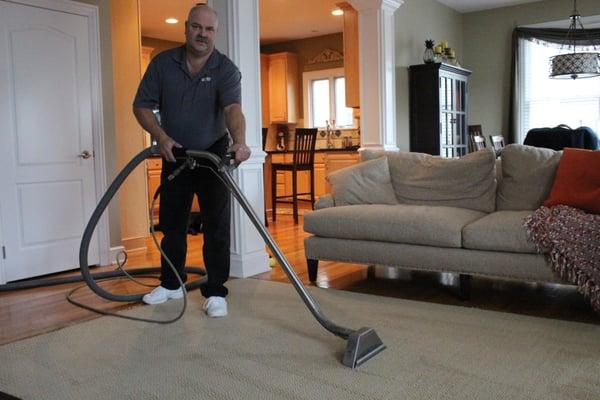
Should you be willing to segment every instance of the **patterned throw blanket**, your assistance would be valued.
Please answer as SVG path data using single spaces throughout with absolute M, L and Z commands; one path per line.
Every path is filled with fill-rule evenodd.
M 593 308 L 600 313 L 600 215 L 590 214 L 576 208 L 561 205 L 548 208 L 543 206 L 537 209 L 531 216 L 527 217 L 524 224 L 529 238 L 536 246 L 539 252 L 547 252 L 552 270 L 560 277 L 578 286 L 580 292 L 589 299 Z

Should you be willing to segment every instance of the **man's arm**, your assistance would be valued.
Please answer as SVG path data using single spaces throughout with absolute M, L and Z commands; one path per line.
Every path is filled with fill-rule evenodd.
M 224 112 L 226 125 L 232 137 L 233 141 L 230 151 L 235 152 L 235 158 L 236 162 L 240 163 L 246 160 L 250 157 L 251 152 L 245 141 L 245 133 L 246 127 L 245 118 L 242 112 L 240 104 L 234 103 L 224 107 Z
M 148 132 L 151 136 L 158 144 L 159 150 L 162 156 L 168 161 L 175 162 L 175 158 L 172 152 L 172 147 L 182 147 L 181 145 L 168 136 L 159 124 L 152 110 L 147 108 L 139 107 L 133 107 L 133 112 L 137 120 L 144 130 Z

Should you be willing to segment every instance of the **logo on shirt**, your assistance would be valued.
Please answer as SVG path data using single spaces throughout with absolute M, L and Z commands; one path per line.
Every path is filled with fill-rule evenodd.
M 209 82 L 213 79 L 209 76 L 205 76 L 201 78 L 201 82 Z

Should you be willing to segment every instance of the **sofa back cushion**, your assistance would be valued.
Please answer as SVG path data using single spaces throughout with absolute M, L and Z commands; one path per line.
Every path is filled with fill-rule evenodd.
M 491 149 L 484 149 L 465 156 L 459 159 L 452 159 L 420 153 L 404 152 L 364 151 L 361 155 L 363 160 L 368 160 L 387 155 L 390 170 L 392 185 L 399 203 L 404 204 L 457 207 L 486 212 L 491 212 L 495 210 L 496 185 L 495 168 L 495 155 Z
M 391 182 L 387 157 L 382 157 L 340 169 L 329 174 L 326 178 L 332 189 L 332 195 L 335 206 L 339 206 L 359 204 L 397 204 L 397 202 Z
M 502 150 L 502 178 L 499 182 L 496 203 L 498 210 L 536 210 L 549 195 L 562 152 L 549 149 L 515 144 L 510 144 Z

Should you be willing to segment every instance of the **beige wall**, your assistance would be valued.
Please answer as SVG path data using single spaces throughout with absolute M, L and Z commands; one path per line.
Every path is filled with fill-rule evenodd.
M 142 46 L 149 47 L 154 49 L 151 54 L 151 58 L 155 56 L 161 52 L 169 49 L 182 46 L 184 42 L 183 33 L 182 34 L 182 42 L 175 42 L 164 40 L 147 37 L 142 37 Z
M 138 12 L 138 0 L 77 0 L 81 2 L 98 6 L 101 53 L 101 67 L 105 153 L 108 185 L 128 161 L 143 148 L 143 134 L 132 114 L 131 105 L 140 77 L 140 34 Z M 128 179 L 111 203 L 108 210 L 110 243 L 112 247 L 124 244 L 128 248 L 134 248 L 144 244 L 148 229 L 146 177 L 144 167 L 140 165 Z
M 567 19 L 572 10 L 573 2 L 562 0 L 545 0 L 545 1 L 479 12 L 465 14 L 463 26 L 464 42 L 464 65 L 473 71 L 470 80 L 470 123 L 481 124 L 485 135 L 492 134 L 502 134 L 506 136 L 508 131 L 512 31 L 517 26 Z M 600 15 L 600 0 L 578 0 L 577 7 L 582 16 Z
M 437 43 L 443 41 L 448 41 L 450 47 L 455 48 L 457 58 L 463 67 L 470 69 L 470 65 L 463 61 L 464 50 L 462 29 L 463 19 L 462 14 L 433 0 L 405 0 L 395 13 L 395 43 L 397 130 L 397 146 L 404 151 L 409 151 L 409 96 L 408 66 L 423 63 L 422 57 L 425 48 L 424 43 L 426 39 L 432 39 Z
M 113 77 L 112 54 L 111 25 L 111 15 L 110 0 L 77 0 L 80 2 L 98 6 L 99 10 L 100 51 L 101 63 L 102 95 L 105 161 L 106 165 L 106 172 L 108 183 L 115 177 L 118 172 L 116 152 L 117 147 L 115 131 L 113 93 Z M 118 202 L 114 200 L 107 209 L 109 224 L 110 247 L 121 245 L 120 219 Z
M 141 32 L 138 14 L 139 8 L 138 0 L 111 0 L 111 6 L 113 70 L 113 81 L 115 128 L 117 147 L 117 163 L 119 169 L 123 168 L 129 161 L 145 147 L 144 134 L 132 112 L 132 104 L 140 80 L 141 68 Z M 119 191 L 121 238 L 123 244 L 127 250 L 146 248 L 145 239 L 148 233 L 147 182 L 145 165 L 141 164 L 131 173 Z

